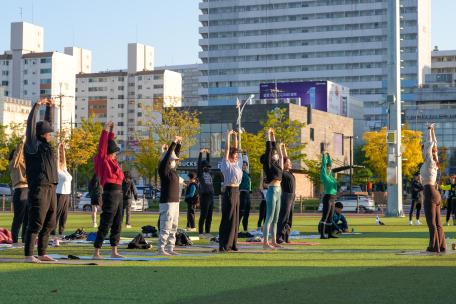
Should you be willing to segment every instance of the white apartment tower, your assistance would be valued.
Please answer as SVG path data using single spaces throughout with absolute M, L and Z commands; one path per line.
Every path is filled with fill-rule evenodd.
M 81 71 L 90 72 L 91 66 L 91 51 L 75 48 L 68 48 L 66 53 L 44 51 L 44 31 L 42 27 L 25 22 L 13 22 L 11 26 L 11 49 L 0 56 L 0 84 L 5 87 L 5 95 L 15 98 L 31 100 L 35 103 L 40 97 L 49 96 L 55 99 L 57 105 L 56 109 L 54 130 L 58 131 L 61 124 L 63 128 L 69 128 L 74 119 L 75 111 L 75 97 L 76 73 Z M 75 50 L 79 50 L 79 56 L 75 56 Z M 59 122 L 62 117 L 62 124 Z
M 110 71 L 95 73 L 78 74 L 76 78 L 77 87 L 76 100 L 76 122 L 79 123 L 90 116 L 94 116 L 95 120 L 104 123 L 108 121 L 113 121 L 116 128 L 116 134 L 122 148 L 135 149 L 135 144 L 139 137 L 148 135 L 147 121 L 154 118 L 152 114 L 155 107 L 170 106 L 182 106 L 182 79 L 179 73 L 163 69 L 154 70 L 153 48 L 142 44 L 128 44 L 128 69 L 119 71 Z
M 201 39 L 199 43 L 202 49 L 199 56 L 202 61 L 200 84 L 200 94 L 204 103 L 208 105 L 227 104 L 234 104 L 237 97 L 245 98 L 254 93 L 258 99 L 259 87 L 260 82 L 286 82 L 312 80 L 329 80 L 350 88 L 350 93 L 364 102 L 365 116 L 371 129 L 385 124 L 386 109 L 378 104 L 385 101 L 387 81 L 387 0 L 222 0 L 202 0 L 200 4 Z M 424 81 L 424 74 L 428 73 L 431 64 L 430 33 L 430 0 L 401 0 L 402 25 L 401 34 L 401 45 L 403 101 L 414 101 L 413 90 Z

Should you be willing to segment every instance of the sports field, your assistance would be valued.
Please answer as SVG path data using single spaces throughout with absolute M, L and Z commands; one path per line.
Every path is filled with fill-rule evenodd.
M 256 247 L 229 254 L 211 254 L 209 249 L 203 248 L 180 252 L 188 254 L 163 261 L 141 262 L 103 262 L 96 266 L 76 265 L 35 265 L 20 263 L 0 263 L 0 303 L 234 303 L 428 303 L 455 303 L 454 291 L 456 270 L 456 253 L 440 256 L 398 255 L 402 251 L 417 251 L 426 249 L 428 235 L 423 216 L 424 226 L 408 226 L 408 219 L 382 219 L 386 226 L 375 226 L 375 216 L 365 217 L 348 215 L 349 225 L 362 234 L 345 236 L 335 240 L 308 239 L 303 241 L 320 242 L 318 246 L 288 246 L 287 250 L 264 252 Z M 139 231 L 141 226 L 148 224 L 156 226 L 157 215 L 134 214 L 132 219 L 133 229 L 124 230 L 122 237 L 132 237 Z M 314 216 L 296 216 L 293 222 L 294 229 L 306 234 L 314 234 L 318 218 Z M 49 253 L 88 255 L 92 254 L 92 247 L 85 245 L 64 245 L 58 248 L 51 248 Z M 70 213 L 67 231 L 72 233 L 76 228 L 90 226 L 90 216 L 86 214 L 74 214 Z M 22 249 L 7 249 L 0 252 L 0 258 L 22 258 Z M 0 227 L 10 227 L 11 214 L 0 214 Z M 455 236 L 456 228 L 452 226 L 445 228 L 448 238 Z M 185 215 L 181 214 L 181 226 L 185 226 Z M 219 217 L 212 226 L 218 231 Z M 256 222 L 256 216 L 251 216 L 250 226 Z M 199 241 L 195 244 L 207 245 L 209 241 Z M 104 252 L 110 252 L 107 245 Z M 90 227 L 87 231 L 96 230 Z

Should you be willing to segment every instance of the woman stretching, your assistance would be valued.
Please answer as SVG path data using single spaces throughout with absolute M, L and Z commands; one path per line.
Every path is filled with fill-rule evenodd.
M 281 149 L 276 149 L 276 141 L 274 131 L 271 127 L 267 133 L 266 149 L 263 167 L 266 177 L 267 182 L 269 185 L 266 200 L 267 204 L 266 213 L 266 217 L 263 232 L 264 241 L 263 245 L 264 249 L 272 249 L 281 248 L 276 239 L 277 235 L 277 225 L 280 211 L 281 197 L 281 184 L 283 172 L 283 158 Z M 272 244 L 269 243 L 269 233 L 271 232 Z
M 438 168 L 438 155 L 437 142 L 434 128 L 436 124 L 430 124 L 428 127 L 428 136 L 427 141 L 424 146 L 423 153 L 424 162 L 420 170 L 423 186 L 424 184 L 424 211 L 429 230 L 430 237 L 427 249 L 428 252 L 445 252 L 446 250 L 445 237 L 440 217 L 441 199 L 439 192 L 436 189 L 436 183 Z
M 100 184 L 103 188 L 103 199 L 102 212 L 100 216 L 100 223 L 94 244 L 95 249 L 93 259 L 102 259 L 100 252 L 103 242 L 110 228 L 110 243 L 112 251 L 111 257 L 116 258 L 123 258 L 118 252 L 118 245 L 120 240 L 122 219 L 122 205 L 123 201 L 122 186 L 124 175 L 117 161 L 116 154 L 121 150 L 114 141 L 113 122 L 108 122 L 101 134 L 98 148 L 98 152 L 94 159 L 94 168 L 96 173 L 99 178 Z
M 233 130 L 227 133 L 227 137 L 225 150 L 221 165 L 221 169 L 224 179 L 223 184 L 225 188 L 222 199 L 222 217 L 219 232 L 219 252 L 238 251 L 237 244 L 237 240 L 239 225 L 239 215 L 240 193 L 239 188 L 242 178 L 242 160 L 239 162 L 237 145 L 238 147 L 237 133 Z M 234 145 L 231 144 L 231 137 L 234 136 Z
M 281 204 L 278 226 L 278 235 L 277 239 L 279 244 L 284 242 L 289 243 L 289 238 L 291 231 L 292 224 L 293 210 L 295 198 L 295 194 L 296 184 L 295 177 L 291 171 L 292 167 L 291 161 L 288 157 L 286 149 L 285 144 L 281 144 L 281 149 L 283 150 L 284 160 L 284 165 L 283 176 L 281 184 L 282 191 Z
M 58 234 L 63 237 L 67 217 L 70 200 L 71 188 L 72 177 L 67 168 L 64 146 L 61 142 L 58 147 L 58 182 L 56 190 L 57 196 L 57 201 L 56 230 L 58 226 Z M 60 245 L 58 240 L 56 237 L 54 244 L 56 246 Z M 56 233 L 55 229 L 52 234 L 55 235 Z
M 338 238 L 333 234 L 332 223 L 334 210 L 335 206 L 334 207 L 337 191 L 337 183 L 332 173 L 331 166 L 332 168 L 332 161 L 328 152 L 325 153 L 323 153 L 321 166 L 320 177 L 323 184 L 324 191 L 322 217 L 319 226 L 320 238 L 323 239 L 334 238 Z

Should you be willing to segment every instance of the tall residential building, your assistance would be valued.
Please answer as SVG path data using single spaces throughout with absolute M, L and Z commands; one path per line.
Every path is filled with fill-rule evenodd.
M 426 83 L 430 83 L 435 84 L 439 83 L 446 84 L 456 85 L 456 50 L 437 50 L 432 51 L 432 55 L 431 74 L 426 74 Z
M 304 1 L 290 0 L 202 0 L 200 4 L 201 39 L 199 43 L 202 49 L 199 56 L 202 61 L 200 84 L 200 94 L 206 105 L 233 104 L 237 97 L 245 98 L 252 94 L 257 94 L 260 82 L 283 82 L 313 80 L 328 80 L 349 87 L 351 94 L 364 102 L 365 116 L 371 128 L 377 128 L 385 123 L 386 109 L 378 104 L 384 102 L 387 90 L 387 0 L 308 0 Z M 424 82 L 424 75 L 430 68 L 430 0 L 401 0 L 401 47 L 403 100 L 407 101 L 415 98 L 413 91 L 418 85 Z
M 96 121 L 102 122 L 113 121 L 116 129 L 118 139 L 123 150 L 129 142 L 128 148 L 135 149 L 134 145 L 138 137 L 148 135 L 147 122 L 155 118 L 153 111 L 156 107 L 169 106 L 182 106 L 182 80 L 180 74 L 173 71 L 160 69 L 154 70 L 153 53 L 153 47 L 138 44 L 128 44 L 128 68 L 125 70 L 94 73 L 81 73 L 76 76 L 76 123 L 81 123 L 82 119 L 86 119 L 93 114 Z
M 36 101 L 41 97 L 48 96 L 53 97 L 57 103 L 54 129 L 59 131 L 60 123 L 62 117 L 62 127 L 69 128 L 75 114 L 75 97 L 76 73 L 81 71 L 90 72 L 91 68 L 91 51 L 75 48 L 68 48 L 65 53 L 44 51 L 44 31 L 42 27 L 24 22 L 13 22 L 11 26 L 11 49 L 0 56 L 0 84 L 5 87 L 5 95 L 16 98 Z
M 201 64 L 189 64 L 187 65 L 176 65 L 157 67 L 157 69 L 169 70 L 177 72 L 182 75 L 182 106 L 185 107 L 196 106 L 200 105 L 201 99 L 199 95 L 199 82 L 201 75 L 200 68 Z
M 5 96 L 4 94 L 5 90 L 4 88 L 0 86 L 0 125 L 5 126 L 5 130 L 6 134 L 10 134 L 14 131 L 10 128 L 13 124 L 17 131 L 25 133 L 26 122 L 32 106 L 30 100 L 19 99 Z

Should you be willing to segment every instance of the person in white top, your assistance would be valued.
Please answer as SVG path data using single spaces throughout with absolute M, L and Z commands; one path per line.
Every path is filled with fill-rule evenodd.
M 58 147 L 58 184 L 56 189 L 57 197 L 57 203 L 56 226 L 56 230 L 58 226 L 58 235 L 64 235 L 65 226 L 67 219 L 68 210 L 70 202 L 71 187 L 72 177 L 67 169 L 65 153 L 64 144 L 60 143 Z M 57 232 L 54 230 L 53 235 Z
M 440 216 L 441 201 L 441 197 L 439 193 L 436 189 L 436 184 L 439 160 L 438 159 L 438 155 L 437 140 L 435 134 L 435 124 L 430 124 L 428 127 L 428 137 L 423 149 L 423 154 L 424 162 L 420 170 L 421 179 L 424 186 L 424 211 L 430 234 L 429 243 L 427 250 L 429 252 L 434 252 L 438 253 L 446 251 L 445 236 Z

